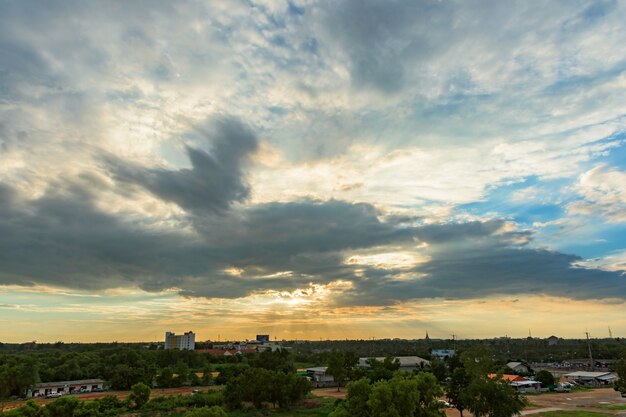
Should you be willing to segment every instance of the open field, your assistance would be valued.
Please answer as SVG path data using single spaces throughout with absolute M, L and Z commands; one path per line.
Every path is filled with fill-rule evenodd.
M 610 388 L 602 388 L 569 393 L 547 393 L 528 397 L 532 405 L 523 410 L 522 415 L 532 415 L 550 417 L 597 417 L 618 415 L 626 417 L 626 398 L 622 398 L 619 393 Z M 311 392 L 316 396 L 336 399 L 345 397 L 347 391 L 343 386 L 338 393 L 336 387 L 315 389 Z M 459 417 L 459 412 L 455 409 L 446 409 L 447 417 Z M 464 416 L 472 416 L 468 411 L 464 411 Z

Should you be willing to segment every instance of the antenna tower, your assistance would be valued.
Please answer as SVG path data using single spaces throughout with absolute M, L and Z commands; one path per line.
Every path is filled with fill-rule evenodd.
M 590 361 L 591 363 L 591 370 L 593 371 L 595 367 L 595 362 L 594 364 L 592 353 L 589 337 L 589 333 L 590 332 L 586 331 L 586 335 L 588 347 Z

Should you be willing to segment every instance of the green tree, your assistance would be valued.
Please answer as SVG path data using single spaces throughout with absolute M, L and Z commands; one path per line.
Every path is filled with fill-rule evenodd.
M 350 382 L 347 386 L 348 390 L 346 398 L 345 407 L 351 417 L 370 417 L 369 408 L 367 403 L 371 392 L 371 386 L 369 380 L 366 378 L 362 378 L 358 380 Z
M 156 378 L 156 382 L 159 388 L 168 388 L 174 386 L 174 374 L 172 368 L 168 367 L 164 367 L 159 373 Z
M 337 383 L 337 391 L 339 391 L 342 383 L 345 379 L 347 377 L 347 373 L 345 365 L 345 361 L 344 352 L 336 350 L 331 353 L 326 373 L 332 376 Z
M 394 404 L 393 392 L 388 381 L 379 381 L 373 384 L 371 393 L 367 403 L 370 410 L 370 415 L 378 417 L 401 417 Z
M 471 381 L 471 375 L 467 373 L 467 372 L 463 366 L 457 366 L 452 373 L 446 388 L 446 393 L 448 400 L 460 413 L 460 417 L 463 417 L 463 411 L 468 408 L 469 403 L 469 399 L 467 391 Z
M 75 397 L 62 397 L 46 405 L 45 409 L 46 413 L 49 417 L 73 417 L 75 411 L 79 405 L 79 400 Z
M 201 383 L 203 385 L 210 385 L 213 379 L 212 373 L 212 369 L 210 365 L 208 365 L 202 370 L 202 374 Z
M 445 412 L 442 409 L 442 405 L 438 398 L 443 395 L 443 391 L 436 378 L 431 372 L 422 372 L 415 377 L 417 388 L 419 395 L 418 407 L 415 413 L 415 417 L 432 417 L 445 416 Z
M 400 367 L 400 363 L 398 359 L 392 356 L 386 356 L 382 362 L 372 358 L 367 361 L 370 366 L 370 370 L 369 375 L 371 381 L 374 382 L 381 380 L 388 380 L 393 377 L 394 373 L 398 371 Z
M 512 417 L 520 413 L 526 404 L 526 399 L 506 382 L 499 378 L 490 378 L 482 376 L 473 378 L 468 390 L 469 401 L 468 408 L 475 417 Z
M 413 417 L 417 408 L 420 397 L 420 393 L 418 388 L 418 384 L 415 377 L 406 377 L 399 375 L 397 375 L 389 381 L 393 393 L 394 405 L 400 417 Z
M 176 374 L 175 381 L 175 386 L 181 386 L 186 384 L 189 380 L 190 375 L 190 371 L 189 367 L 186 362 L 179 361 L 176 366 L 174 373 Z
M 626 353 L 624 357 L 617 362 L 616 361 L 615 367 L 615 371 L 618 375 L 618 379 L 615 383 L 614 388 L 617 391 L 621 392 L 622 397 L 626 397 Z
M 199 408 L 189 411 L 184 414 L 184 417 L 228 417 L 228 415 L 221 406 L 212 406 L 210 407 L 205 407 Z
M 541 382 L 542 387 L 546 387 L 551 386 L 555 384 L 555 379 L 553 375 L 553 374 L 546 370 L 541 370 L 536 373 L 535 378 L 536 381 Z
M 448 370 L 446 364 L 443 360 L 434 358 L 431 362 L 431 366 L 430 369 L 440 383 L 444 383 L 448 375 Z
M 471 375 L 486 375 L 495 371 L 496 367 L 493 360 L 493 351 L 487 347 L 481 346 L 473 346 L 462 353 L 460 359 L 463 365 Z
M 134 408 L 139 409 L 145 405 L 149 400 L 151 391 L 149 386 L 143 383 L 137 383 L 131 387 L 131 392 L 128 397 L 128 401 Z

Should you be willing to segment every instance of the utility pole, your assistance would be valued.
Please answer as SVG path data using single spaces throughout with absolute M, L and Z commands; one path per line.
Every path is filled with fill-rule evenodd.
M 454 334 L 452 334 L 453 346 L 453 351 L 454 349 L 456 353 L 456 338 L 455 340 L 456 335 Z
M 586 335 L 588 347 L 590 361 L 591 363 L 591 370 L 593 371 L 595 368 L 595 364 L 593 360 L 592 352 L 589 337 L 589 333 L 590 332 L 586 331 Z

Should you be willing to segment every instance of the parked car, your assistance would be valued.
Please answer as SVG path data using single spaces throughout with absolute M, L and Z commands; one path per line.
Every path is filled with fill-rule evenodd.
M 102 388 L 97 387 L 95 388 L 94 388 L 90 391 L 93 392 L 102 392 L 105 390 Z
M 448 402 L 444 400 L 440 400 L 442 399 L 438 400 L 440 404 L 446 407 L 447 408 L 452 408 L 453 406 Z
M 46 398 L 56 398 L 61 397 L 62 393 L 60 392 L 52 392 L 48 394 L 47 393 Z

